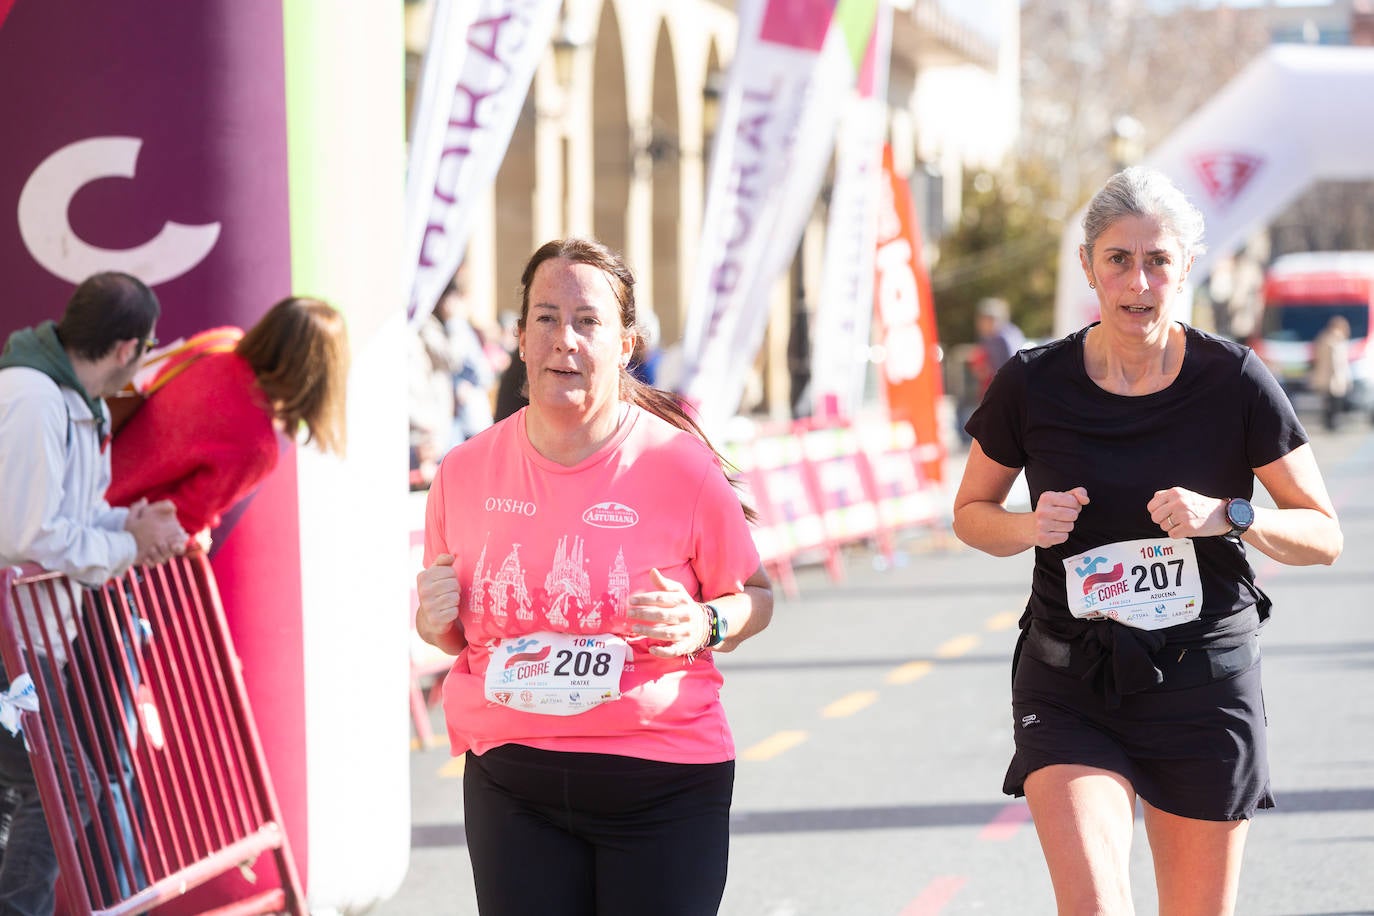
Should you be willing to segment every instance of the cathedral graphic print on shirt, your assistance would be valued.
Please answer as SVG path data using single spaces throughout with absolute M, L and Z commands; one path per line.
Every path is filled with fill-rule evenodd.
M 521 545 L 515 542 L 497 570 L 489 569 L 487 556 L 489 544 L 485 543 L 473 569 L 472 578 L 466 597 L 467 614 L 475 621 L 489 614 L 493 626 L 500 629 L 512 623 L 541 626 L 563 632 L 577 630 L 590 633 L 607 631 L 617 618 L 622 618 L 630 590 L 630 575 L 622 547 L 617 547 L 616 555 L 606 574 L 606 588 L 599 597 L 593 597 L 591 576 L 588 570 L 592 562 L 585 554 L 586 545 L 582 536 L 565 535 L 559 538 L 541 590 L 532 593 L 527 585 L 527 574 L 520 556 Z

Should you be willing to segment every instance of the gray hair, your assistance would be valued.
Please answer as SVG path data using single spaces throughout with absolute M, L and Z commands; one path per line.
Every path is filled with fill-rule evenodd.
M 1007 321 L 1010 317 L 1010 307 L 1004 299 L 997 297 L 987 297 L 979 300 L 976 306 L 976 315 L 980 317 L 990 317 L 1002 321 Z
M 1090 262 L 1095 244 L 1099 236 L 1122 217 L 1133 216 L 1153 218 L 1179 242 L 1184 260 L 1206 250 L 1202 243 L 1204 224 L 1203 215 L 1162 172 L 1134 165 L 1112 176 L 1090 201 L 1082 221 L 1085 239 L 1085 250 Z

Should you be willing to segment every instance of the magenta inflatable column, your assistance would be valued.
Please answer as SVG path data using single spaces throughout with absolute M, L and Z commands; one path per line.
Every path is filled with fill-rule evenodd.
M 288 450 L 269 479 L 218 529 L 212 558 L 291 843 L 315 913 L 364 905 L 392 894 L 404 874 L 408 852 L 406 623 L 404 311 L 399 281 L 403 148 L 401 4 L 366 4 L 346 12 L 321 0 L 120 0 L 0 0 L 0 124 L 4 124 L 4 153 L 0 157 L 0 276 L 5 278 L 0 334 L 60 314 L 73 285 L 97 270 L 128 270 L 153 286 L 164 308 L 157 332 L 164 341 L 224 323 L 247 328 L 274 302 L 291 294 L 326 297 L 347 315 L 355 367 L 350 383 L 348 460 L 325 459 L 308 446 Z M 217 905 L 250 887 L 233 875 L 197 898 L 195 907 Z

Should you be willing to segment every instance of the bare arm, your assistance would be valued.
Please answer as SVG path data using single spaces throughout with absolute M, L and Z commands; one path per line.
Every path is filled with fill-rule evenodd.
M 743 592 L 710 599 L 710 603 L 730 622 L 727 637 L 714 651 L 731 652 L 744 641 L 765 629 L 771 621 L 773 610 L 773 596 L 770 580 L 761 564 L 745 583 Z
M 1246 543 L 1279 562 L 1291 565 L 1333 564 L 1343 549 L 1343 534 L 1310 445 L 1304 444 L 1276 461 L 1255 470 L 1256 476 L 1275 502 L 1277 508 L 1257 507 L 1255 521 L 1243 537 Z
M 987 456 L 976 439 L 971 445 L 963 477 L 956 495 L 953 512 L 953 531 L 964 543 L 995 556 L 1012 556 L 1034 546 L 1049 547 L 1066 541 L 1082 507 L 1088 502 L 1087 492 L 1082 486 L 1063 492 L 1046 491 L 1039 496 L 1035 510 L 1030 512 L 1014 512 L 1007 510 L 1003 504 L 1021 469 L 1003 466 Z
M 1343 550 L 1343 535 L 1310 446 L 1305 444 L 1269 464 L 1254 470 L 1256 476 L 1274 501 L 1276 508 L 1256 506 L 1254 523 L 1241 537 L 1246 543 L 1275 560 L 1288 565 L 1331 565 Z M 1175 537 L 1216 536 L 1227 534 L 1231 527 L 1225 515 L 1226 499 L 1202 495 L 1178 486 L 1156 492 L 1149 504 L 1152 518 Z

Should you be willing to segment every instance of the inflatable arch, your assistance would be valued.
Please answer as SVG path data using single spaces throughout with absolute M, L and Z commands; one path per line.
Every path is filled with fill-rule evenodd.
M 1216 259 L 1230 254 L 1316 180 L 1366 180 L 1374 176 L 1374 48 L 1274 45 L 1257 58 L 1209 102 L 1191 116 L 1141 163 L 1166 173 L 1202 211 L 1206 224 L 1206 251 L 1194 262 L 1190 282 L 1196 284 L 1208 276 Z M 1098 318 L 1098 305 L 1083 276 L 1077 250 L 1083 239 L 1081 221 L 1086 205 L 1069 220 L 1061 241 L 1054 319 L 1055 335 L 1064 335 Z

